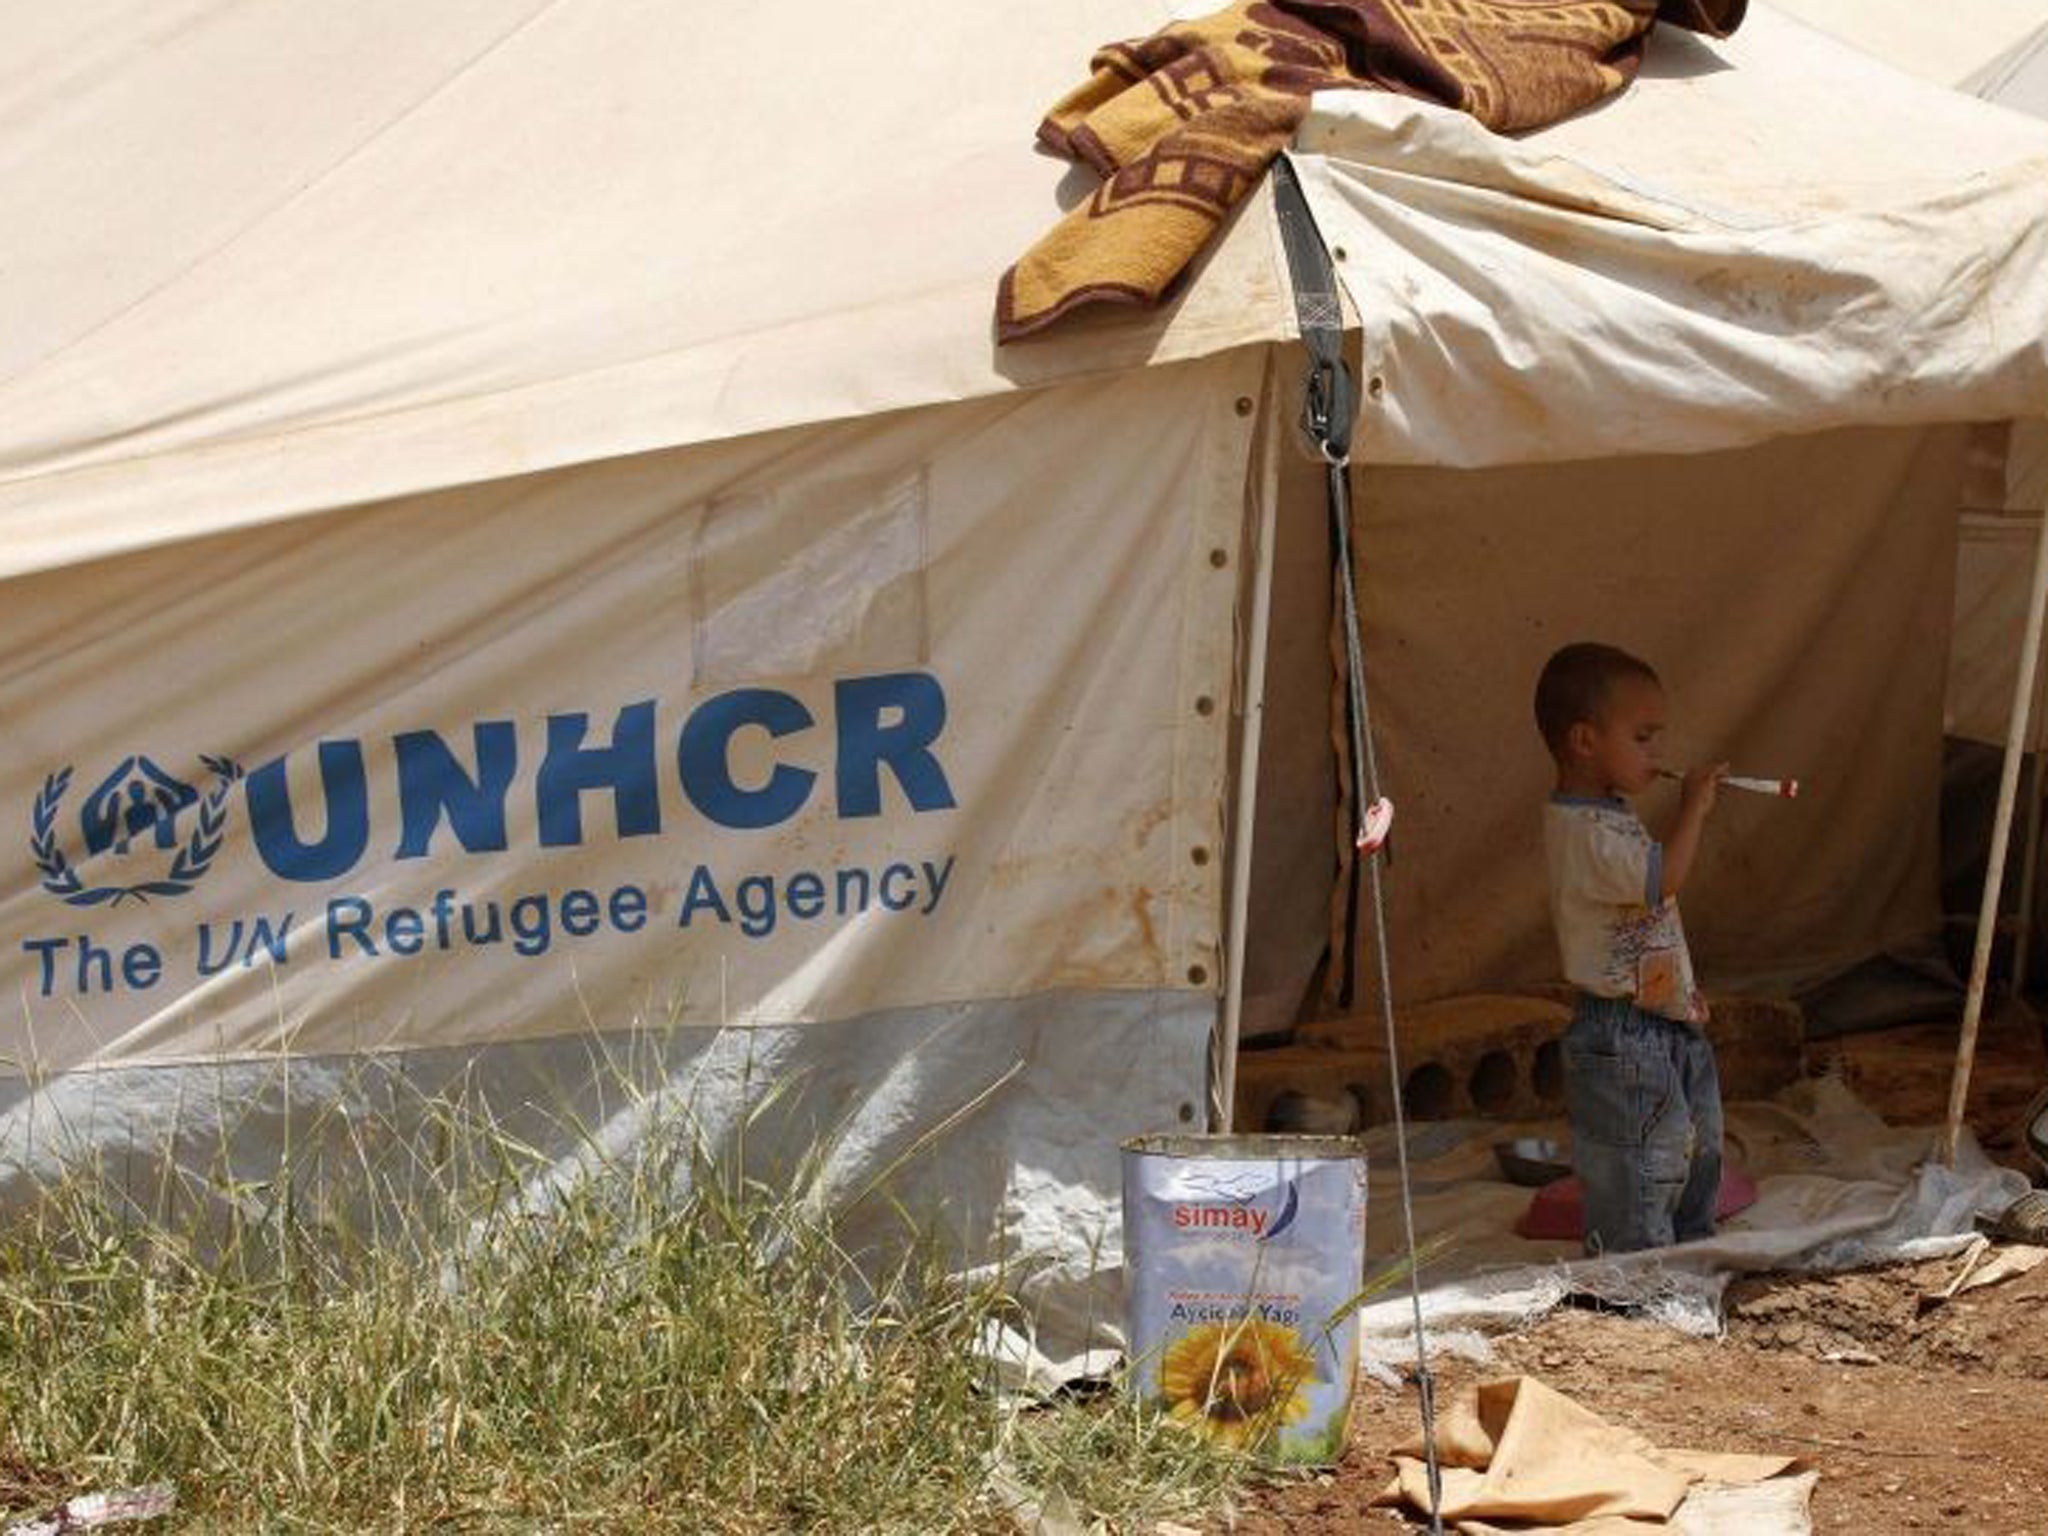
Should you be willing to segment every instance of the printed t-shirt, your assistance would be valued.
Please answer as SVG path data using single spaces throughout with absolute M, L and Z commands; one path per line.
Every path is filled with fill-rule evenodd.
M 1583 991 L 1599 997 L 1630 999 L 1643 1010 L 1692 1025 L 1706 1022 L 1707 1008 L 1695 982 L 1677 902 L 1662 896 L 1663 852 L 1624 801 L 1554 794 L 1544 810 L 1551 907 L 1565 977 Z

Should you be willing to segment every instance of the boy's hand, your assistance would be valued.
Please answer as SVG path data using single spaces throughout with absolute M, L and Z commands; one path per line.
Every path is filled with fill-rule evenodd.
M 1679 813 L 1671 835 L 1666 843 L 1663 865 L 1662 895 L 1667 899 L 1676 896 L 1688 877 L 1702 836 L 1705 821 L 1715 805 L 1721 780 L 1727 775 L 1729 765 L 1724 762 L 1691 768 L 1683 775 Z
M 1729 763 L 1721 762 L 1689 769 L 1684 776 L 1681 789 L 1681 811 L 1703 819 L 1712 811 L 1716 803 L 1720 781 L 1728 775 Z

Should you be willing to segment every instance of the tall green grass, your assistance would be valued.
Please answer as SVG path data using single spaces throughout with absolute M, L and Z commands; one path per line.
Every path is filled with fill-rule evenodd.
M 583 1139 L 583 1177 L 554 1186 L 543 1211 L 531 1197 L 554 1163 L 460 1096 L 433 1104 L 407 1128 L 334 1122 L 315 1129 L 275 1178 L 256 1183 L 183 1171 L 165 1157 L 150 1175 L 83 1162 L 0 1231 L 0 1512 L 20 1517 L 79 1492 L 166 1480 L 177 1488 L 175 1527 L 197 1530 L 415 1530 L 940 1531 L 1013 1529 L 1012 1506 L 1030 1503 L 1122 1529 L 1211 1508 L 1246 1476 L 1248 1465 L 1119 1400 L 1034 1411 L 999 1393 L 981 1344 L 996 1325 L 1022 1321 L 1000 1281 L 965 1286 L 940 1246 L 906 1225 L 899 1256 L 880 1269 L 843 1251 L 798 1171 L 771 1186 L 707 1155 L 687 1116 L 651 1117 L 629 1154 L 600 1155 Z

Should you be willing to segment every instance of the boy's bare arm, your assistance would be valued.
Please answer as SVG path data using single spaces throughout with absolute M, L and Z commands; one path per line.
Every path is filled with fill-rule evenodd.
M 1705 822 L 1715 805 L 1720 780 L 1728 773 L 1726 762 L 1690 769 L 1684 776 L 1678 817 L 1664 846 L 1661 894 L 1667 900 L 1677 895 L 1688 877 L 1698 850 Z

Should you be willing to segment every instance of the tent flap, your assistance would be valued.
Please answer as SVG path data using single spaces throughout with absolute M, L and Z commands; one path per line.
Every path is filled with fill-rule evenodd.
M 1365 462 L 1472 466 L 1648 452 L 1702 452 L 1831 427 L 2038 416 L 2048 401 L 2048 127 L 1906 78 L 1765 10 L 1723 45 L 1660 32 L 1642 81 L 1610 105 L 1515 143 L 1493 139 L 1460 115 L 1388 95 L 1323 95 L 1301 137 L 1304 186 L 1363 324 L 1366 371 L 1377 383 L 1362 409 L 1356 455 Z
M 1682 904 L 1698 970 L 1709 989 L 1796 991 L 1870 955 L 1936 931 L 1943 694 L 1964 430 L 1823 433 L 1720 454 L 1471 471 L 1387 469 L 1360 476 L 1357 533 L 1383 779 L 1401 808 L 1401 877 L 1389 884 L 1402 1001 L 1556 977 L 1558 961 L 1547 915 L 1539 811 L 1555 776 L 1530 714 L 1535 681 L 1547 655 L 1569 641 L 1602 640 L 1639 654 L 1660 672 L 1669 696 L 1668 762 L 1731 761 L 1736 772 L 1799 778 L 1798 800 L 1726 795 L 1719 802 Z M 1644 820 L 1659 833 L 1676 808 L 1671 786 L 1644 799 Z

